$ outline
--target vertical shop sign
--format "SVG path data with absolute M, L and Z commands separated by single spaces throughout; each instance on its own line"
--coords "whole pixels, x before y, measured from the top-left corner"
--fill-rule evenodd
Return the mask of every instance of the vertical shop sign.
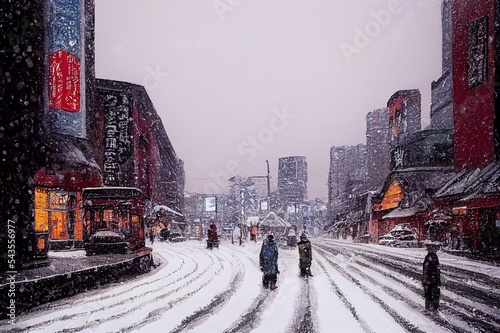
M 130 102 L 128 96 L 123 93 L 114 93 L 106 95 L 104 105 L 104 161 L 103 166 L 105 186 L 132 185 L 131 179 L 132 175 L 130 159 L 131 159 L 131 145 L 129 120 L 131 111 Z
M 82 92 L 85 87 L 84 72 L 82 26 L 83 13 L 81 0 L 49 0 L 49 48 L 48 52 L 49 66 L 49 121 L 51 126 L 56 132 L 76 136 L 84 136 L 84 119 L 85 115 L 84 96 Z

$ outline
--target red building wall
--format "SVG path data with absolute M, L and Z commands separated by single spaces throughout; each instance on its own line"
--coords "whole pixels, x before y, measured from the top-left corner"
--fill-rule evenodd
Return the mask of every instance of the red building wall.
M 466 168 L 471 169 L 484 166 L 494 161 L 495 157 L 494 136 L 495 131 L 494 124 L 494 81 L 495 59 L 495 43 L 494 32 L 495 10 L 495 1 L 481 0 L 469 0 L 467 1 L 454 1 L 452 14 L 453 22 L 453 70 L 455 147 L 455 167 L 459 169 Z M 486 41 L 487 49 L 484 53 L 485 57 L 486 71 L 485 82 L 470 88 L 470 81 L 468 60 L 469 56 L 468 45 L 471 44 L 470 39 L 471 22 L 480 19 L 487 15 L 487 36 Z
M 96 161 L 103 169 L 104 186 L 130 186 L 139 188 L 149 199 L 155 205 L 166 205 L 173 209 L 179 210 L 179 203 L 183 190 L 178 190 L 174 187 L 178 179 L 183 173 L 183 169 L 179 165 L 179 161 L 159 116 L 144 87 L 125 82 L 98 79 L 96 87 L 96 112 L 89 126 L 89 132 L 93 138 L 96 154 Z M 128 120 L 122 124 L 123 119 Z

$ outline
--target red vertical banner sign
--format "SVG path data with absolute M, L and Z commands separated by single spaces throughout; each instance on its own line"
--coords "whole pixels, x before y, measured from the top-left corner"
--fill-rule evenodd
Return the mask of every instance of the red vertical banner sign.
M 71 54 L 63 50 L 58 50 L 58 51 L 51 53 L 49 57 L 49 91 L 49 105 L 52 110 L 62 110 L 72 112 L 76 112 L 80 111 L 80 62 L 78 58 Z
M 53 131 L 58 133 L 81 137 L 85 136 L 85 75 L 84 60 L 85 54 L 84 50 L 85 40 L 83 32 L 85 19 L 84 12 L 83 0 L 48 0 L 48 50 L 47 55 L 49 63 L 48 102 L 48 115 L 47 119 Z

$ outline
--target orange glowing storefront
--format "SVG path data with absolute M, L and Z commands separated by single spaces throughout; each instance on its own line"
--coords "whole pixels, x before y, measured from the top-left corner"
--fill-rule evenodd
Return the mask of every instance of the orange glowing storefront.
M 37 251 L 41 253 L 48 250 L 50 244 L 50 249 L 60 249 L 83 246 L 83 232 L 81 202 L 82 199 L 81 194 L 83 188 L 88 187 L 102 186 L 102 179 L 100 171 L 98 167 L 89 164 L 88 166 L 68 167 L 59 171 L 50 170 L 45 168 L 38 171 L 35 177 L 34 209 L 35 213 L 35 230 L 37 237 Z
M 381 203 L 373 205 L 373 215 L 369 226 L 370 242 L 374 243 L 378 243 L 378 238 L 383 235 L 387 233 L 394 226 L 390 226 L 388 221 L 382 219 L 382 216 L 386 215 L 389 211 L 398 207 L 399 207 L 399 204 L 404 197 L 403 190 L 397 178 L 394 178 L 391 182 L 384 195 Z

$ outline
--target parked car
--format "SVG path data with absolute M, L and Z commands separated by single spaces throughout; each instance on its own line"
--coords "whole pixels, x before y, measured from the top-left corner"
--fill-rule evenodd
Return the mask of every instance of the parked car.
M 128 252 L 128 243 L 126 240 L 124 235 L 118 232 L 113 231 L 109 230 L 99 230 L 90 237 L 90 242 L 85 244 L 86 255 L 90 256 L 91 255 L 101 254 L 118 253 L 123 254 Z
M 380 236 L 379 239 L 379 245 L 381 245 L 393 247 L 397 244 L 397 238 L 390 234 L 385 234 L 387 235 Z
M 379 244 L 381 245 L 395 247 L 418 247 L 419 245 L 416 229 L 415 231 L 408 223 L 403 223 L 397 225 L 392 229 L 385 235 L 379 237 Z

